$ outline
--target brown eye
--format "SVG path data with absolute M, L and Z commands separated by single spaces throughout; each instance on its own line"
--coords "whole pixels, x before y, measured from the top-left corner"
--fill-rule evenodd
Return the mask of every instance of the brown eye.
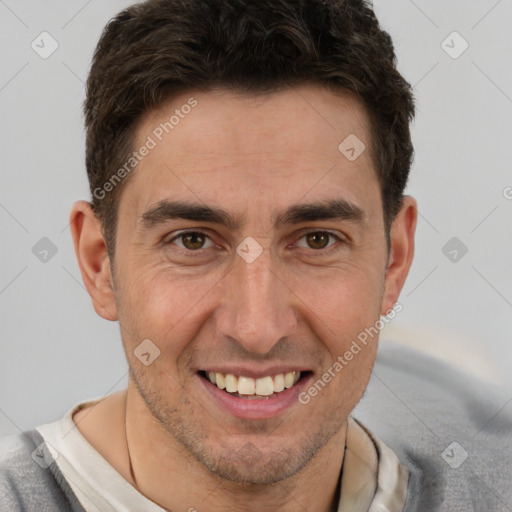
M 181 233 L 173 238 L 167 243 L 175 244 L 184 249 L 191 251 L 197 251 L 211 247 L 214 244 L 209 240 L 209 236 L 201 232 L 190 231 L 190 232 Z M 205 246 L 206 242 L 210 242 L 210 246 Z
M 324 232 L 313 232 L 306 235 L 306 239 L 309 247 L 315 249 L 323 249 L 329 245 L 329 239 L 333 236 L 328 233 Z
M 184 245 L 187 249 L 194 250 L 201 249 L 205 242 L 205 236 L 200 233 L 189 233 L 181 236 Z

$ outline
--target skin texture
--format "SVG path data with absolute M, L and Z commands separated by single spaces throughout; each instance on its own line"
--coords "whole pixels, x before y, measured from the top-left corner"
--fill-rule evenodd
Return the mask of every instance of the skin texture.
M 223 367 L 260 369 L 294 367 L 312 372 L 313 383 L 347 351 L 360 332 L 372 325 L 395 305 L 412 261 L 417 211 L 415 200 L 407 196 L 391 230 L 391 251 L 387 251 L 379 183 L 368 148 L 352 163 L 337 148 L 349 134 L 354 134 L 370 148 L 368 118 L 361 103 L 354 97 L 309 85 L 256 97 L 224 90 L 188 93 L 176 97 L 141 119 L 136 131 L 139 148 L 154 129 L 192 96 L 198 104 L 138 165 L 121 196 L 113 273 L 98 221 L 85 200 L 74 204 L 71 214 L 72 235 L 82 275 L 97 314 L 108 320 L 119 322 L 130 373 L 127 391 L 112 395 L 73 417 L 83 435 L 131 484 L 162 507 L 173 510 L 224 511 L 298 510 L 299 504 L 310 512 L 331 510 L 343 459 L 347 417 L 365 392 L 378 349 L 376 336 L 306 406 L 296 401 L 282 413 L 268 419 L 241 419 L 222 409 L 206 392 L 198 371 Z M 147 228 L 140 216 L 163 200 L 176 200 L 218 207 L 241 219 L 237 230 L 212 222 L 171 219 Z M 362 219 L 321 219 L 273 227 L 273 217 L 292 205 L 342 199 L 362 210 Z M 149 339 L 161 350 L 158 358 L 145 367 L 133 352 L 144 339 Z M 235 250 L 249 236 L 264 248 L 260 256 L 249 265 Z M 208 236 L 188 241 L 177 234 L 191 228 Z M 125 440 L 128 444 L 135 480 L 130 474 Z M 326 230 L 339 238 L 325 237 Z M 126 434 L 122 423 L 126 412 Z

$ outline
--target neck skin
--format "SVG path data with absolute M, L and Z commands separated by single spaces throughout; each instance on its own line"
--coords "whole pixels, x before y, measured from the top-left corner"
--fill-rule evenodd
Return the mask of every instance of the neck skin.
M 171 510 L 192 510 L 214 512 L 236 511 L 241 512 L 257 512 L 262 510 L 297 511 L 298 508 L 310 512 L 330 512 L 338 507 L 334 503 L 344 455 L 346 432 L 346 422 L 343 427 L 298 474 L 273 485 L 242 485 L 220 479 L 190 455 L 188 451 L 164 430 L 148 409 L 137 391 L 129 388 L 126 399 L 126 436 L 134 479 L 131 483 L 144 495 L 162 507 Z
M 192 457 L 187 450 L 164 430 L 148 409 L 137 391 L 129 386 L 128 389 L 109 396 L 93 407 L 82 409 L 73 416 L 79 430 L 87 440 L 114 468 L 127 481 L 143 495 L 168 511 L 225 512 L 257 512 L 263 510 L 277 510 L 284 512 L 303 510 L 310 512 L 331 512 L 337 510 L 337 487 L 343 462 L 346 434 L 346 423 L 339 431 L 298 474 L 273 485 L 257 486 L 245 486 L 220 479 Z

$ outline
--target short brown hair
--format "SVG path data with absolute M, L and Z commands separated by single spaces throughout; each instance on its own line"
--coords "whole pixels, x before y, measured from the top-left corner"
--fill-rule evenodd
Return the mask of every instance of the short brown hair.
M 191 89 L 206 90 L 220 86 L 240 91 L 263 93 L 305 83 L 314 83 L 356 95 L 364 103 L 371 120 L 371 150 L 381 187 L 386 232 L 400 208 L 413 156 L 409 125 L 414 116 L 414 102 L 411 87 L 396 69 L 396 58 L 390 35 L 381 29 L 371 7 L 362 0 L 149 0 L 130 7 L 120 13 L 107 24 L 97 45 L 88 79 L 84 108 L 86 131 L 86 165 L 92 198 L 92 208 L 101 222 L 110 256 L 114 254 L 117 212 L 120 194 L 130 175 L 111 188 L 104 186 L 134 150 L 134 135 L 138 120 L 145 112 L 156 108 L 175 94 Z

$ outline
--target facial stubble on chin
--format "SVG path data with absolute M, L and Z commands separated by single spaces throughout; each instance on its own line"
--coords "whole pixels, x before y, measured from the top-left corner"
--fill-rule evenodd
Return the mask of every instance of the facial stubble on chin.
M 265 442 L 278 435 L 280 426 L 288 424 L 286 416 L 271 426 L 266 421 L 243 420 L 235 433 L 225 429 L 212 418 L 215 428 L 228 438 L 227 444 L 220 441 L 220 447 L 215 447 L 210 443 L 211 435 L 201 429 L 206 422 L 183 414 L 183 410 L 190 410 L 195 406 L 203 415 L 209 415 L 185 388 L 181 389 L 180 403 L 174 407 L 170 406 L 163 393 L 155 392 L 154 387 L 133 365 L 138 361 L 131 361 L 130 366 L 130 376 L 147 408 L 156 420 L 155 428 L 159 427 L 170 436 L 170 444 L 175 447 L 177 442 L 184 451 L 185 456 L 191 457 L 207 469 L 212 477 L 247 487 L 274 484 L 291 477 L 300 472 L 329 440 L 343 427 L 347 418 L 330 416 L 319 423 L 316 431 L 311 434 L 303 433 L 296 438 L 292 445 L 286 447 L 286 441 L 278 443 L 280 447 L 270 452 L 264 452 Z M 229 441 L 241 436 L 240 446 L 229 446 Z M 258 437 L 257 441 L 243 439 L 249 435 Z

